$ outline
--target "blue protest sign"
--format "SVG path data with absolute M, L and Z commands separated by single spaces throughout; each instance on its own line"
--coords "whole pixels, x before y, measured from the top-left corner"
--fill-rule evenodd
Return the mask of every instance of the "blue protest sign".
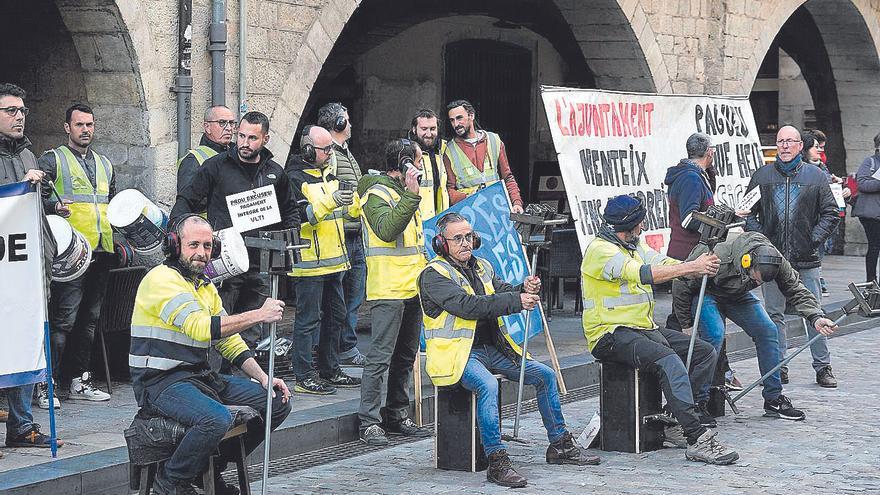
M 498 182 L 470 196 L 429 220 L 423 222 L 423 227 L 429 259 L 436 257 L 431 245 L 431 240 L 436 233 L 436 222 L 444 213 L 457 212 L 467 219 L 473 228 L 482 237 L 482 245 L 474 254 L 487 260 L 491 263 L 497 275 L 506 282 L 515 285 L 521 284 L 529 274 L 526 255 L 518 234 L 513 223 L 510 219 L 510 205 L 502 182 Z M 526 311 L 517 314 L 504 316 L 503 320 L 515 342 L 521 343 L 523 339 Z M 541 313 L 537 308 L 531 312 L 529 338 L 543 331 L 543 322 Z

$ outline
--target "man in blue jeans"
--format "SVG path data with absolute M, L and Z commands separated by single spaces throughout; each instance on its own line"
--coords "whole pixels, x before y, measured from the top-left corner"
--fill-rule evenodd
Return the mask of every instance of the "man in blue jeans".
M 708 279 L 699 324 L 699 335 L 717 350 L 721 347 L 725 329 L 725 319 L 729 318 L 742 328 L 753 340 L 756 346 L 759 369 L 762 375 L 778 365 L 782 358 L 779 349 L 776 326 L 758 299 L 750 292 L 765 282 L 775 281 L 786 301 L 820 333 L 830 335 L 837 326 L 825 316 L 817 300 L 801 281 L 797 272 L 763 234 L 747 231 L 714 246 L 714 253 L 722 260 L 717 274 Z M 678 279 L 673 282 L 673 308 L 685 333 L 691 334 L 702 279 L 682 280 Z M 805 420 L 805 414 L 792 406 L 791 401 L 783 395 L 779 370 L 765 380 L 763 390 L 765 416 L 793 420 Z M 688 258 L 695 259 L 709 250 L 705 244 L 698 244 Z
M 533 276 L 527 277 L 522 285 L 514 287 L 500 279 L 494 272 L 489 262 L 471 253 L 480 246 L 480 239 L 466 219 L 457 213 L 448 213 L 439 219 L 433 244 L 438 256 L 430 262 L 419 277 L 419 284 L 427 351 L 426 371 L 436 386 L 450 386 L 459 383 L 466 389 L 477 393 L 477 418 L 482 443 L 489 460 L 487 479 L 502 486 L 525 487 L 528 481 L 512 468 L 507 452 L 501 440 L 497 382 L 492 373 L 499 373 L 512 380 L 518 380 L 522 351 L 509 335 L 501 316 L 534 309 L 539 302 L 540 280 Z M 599 463 L 599 457 L 585 455 L 577 445 L 565 425 L 554 370 L 539 362 L 527 360 L 524 383 L 535 386 L 538 406 L 550 443 L 546 453 L 546 462 L 553 464 L 595 465 Z
M 181 217 L 170 226 L 165 244 L 167 260 L 147 273 L 138 288 L 132 318 L 129 363 L 135 397 L 143 414 L 170 418 L 184 426 L 187 431 L 172 455 L 157 473 L 154 494 L 193 495 L 197 493 L 192 485 L 207 468 L 210 455 L 220 446 L 221 459 L 216 468 L 215 491 L 218 495 L 235 495 L 240 492 L 219 477 L 238 445 L 221 445 L 221 440 L 232 424 L 234 418 L 225 405 L 250 406 L 261 415 L 248 423 L 244 446 L 247 453 L 253 451 L 264 439 L 264 418 L 270 417 L 272 429 L 277 428 L 291 411 L 290 393 L 284 382 L 276 377 L 270 385 L 267 373 L 260 368 L 240 333 L 258 324 L 277 322 L 282 318 L 284 303 L 268 297 L 260 308 L 234 315 L 227 315 L 216 287 L 203 274 L 215 246 L 211 225 L 199 215 L 189 214 Z M 240 368 L 246 377 L 219 374 L 212 371 L 208 363 L 208 352 L 212 346 L 228 361 Z M 266 412 L 266 388 L 274 388 L 271 413 Z

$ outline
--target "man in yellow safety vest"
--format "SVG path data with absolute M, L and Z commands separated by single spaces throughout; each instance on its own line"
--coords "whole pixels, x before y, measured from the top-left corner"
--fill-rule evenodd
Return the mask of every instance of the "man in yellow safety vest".
M 110 270 L 115 259 L 112 229 L 107 216 L 107 207 L 116 191 L 116 178 L 111 161 L 91 148 L 96 128 L 94 114 L 89 106 L 79 103 L 67 108 L 64 129 L 68 136 L 68 142 L 43 154 L 38 161 L 39 168 L 45 173 L 44 181 L 51 181 L 62 200 L 55 212 L 65 215 L 69 212 L 68 220 L 71 226 L 82 235 L 92 248 L 92 259 L 85 274 L 74 280 L 66 282 L 52 282 L 49 312 L 53 369 L 53 377 L 60 386 L 55 389 L 62 398 L 68 390 L 70 400 L 107 401 L 111 396 L 92 385 L 89 370 L 92 345 Z M 39 392 L 39 406 L 49 408 L 48 387 L 41 386 Z M 51 188 L 43 189 L 44 199 L 49 199 Z
M 447 188 L 451 204 L 455 204 L 475 192 L 500 180 L 504 182 L 512 206 L 511 211 L 515 213 L 523 213 L 523 202 L 520 191 L 509 165 L 504 144 L 496 133 L 477 128 L 475 117 L 475 110 L 472 104 L 466 100 L 456 100 L 447 105 L 448 119 L 456 135 L 447 144 L 444 160 L 447 176 Z
M 522 351 L 510 336 L 501 316 L 535 308 L 539 302 L 540 278 L 528 276 L 522 285 L 515 287 L 499 278 L 487 260 L 473 256 L 472 251 L 480 246 L 480 239 L 466 219 L 456 212 L 444 214 L 437 222 L 437 233 L 431 242 L 438 255 L 423 271 L 419 281 L 427 354 L 426 371 L 436 386 L 449 386 L 458 383 L 477 394 L 477 418 L 482 443 L 489 460 L 487 479 L 502 486 L 525 487 L 528 481 L 514 470 L 501 440 L 497 382 L 491 373 L 499 373 L 512 380 L 518 380 Z M 538 406 L 550 443 L 545 458 L 549 464 L 591 465 L 600 463 L 598 457 L 586 455 L 577 445 L 566 427 L 560 404 L 555 371 L 542 363 L 527 359 L 523 383 L 535 386 Z
M 421 149 L 424 174 L 420 181 L 419 193 L 421 197 L 419 209 L 423 221 L 428 220 L 441 213 L 449 207 L 449 194 L 447 190 L 447 176 L 443 158 L 446 152 L 446 142 L 442 140 L 439 134 L 439 120 L 435 112 L 429 109 L 420 109 L 412 119 L 409 137 L 417 143 Z

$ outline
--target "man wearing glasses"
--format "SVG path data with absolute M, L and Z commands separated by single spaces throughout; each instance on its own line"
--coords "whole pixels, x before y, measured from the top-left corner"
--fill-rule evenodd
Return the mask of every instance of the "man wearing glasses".
M 479 248 L 480 240 L 467 220 L 456 212 L 444 214 L 437 222 L 438 232 L 431 242 L 437 255 L 420 274 L 419 284 L 427 351 L 426 371 L 436 386 L 450 386 L 458 383 L 477 394 L 477 420 L 484 450 L 489 459 L 487 480 L 506 487 L 525 487 L 528 481 L 513 468 L 505 447 L 501 442 L 497 381 L 491 373 L 499 373 L 514 381 L 519 379 L 521 349 L 509 335 L 501 316 L 535 308 L 539 302 L 540 279 L 529 275 L 521 286 L 512 286 L 499 278 L 487 260 L 473 256 L 473 250 Z M 550 443 L 545 455 L 546 462 L 552 464 L 594 465 L 599 463 L 599 458 L 582 452 L 567 429 L 561 409 L 555 371 L 542 363 L 527 359 L 524 382 L 535 387 L 538 406 Z
M 237 122 L 231 110 L 223 105 L 215 105 L 205 110 L 203 122 L 204 131 L 198 147 L 192 149 L 178 161 L 177 188 L 178 193 L 191 182 L 198 169 L 207 159 L 227 150 L 232 140 L 237 127 Z
M 817 300 L 821 302 L 819 247 L 833 234 L 839 221 L 838 208 L 825 175 L 819 168 L 805 164 L 800 157 L 803 144 L 800 132 L 792 126 L 784 126 L 776 133 L 777 157 L 774 165 L 761 167 L 752 176 L 747 190 L 760 188 L 760 199 L 747 214 L 747 230 L 762 232 L 799 273 L 800 279 Z M 784 357 L 786 347 L 784 316 L 786 298 L 774 281 L 762 286 L 766 310 L 778 329 L 779 337 L 780 359 Z M 811 347 L 817 384 L 833 389 L 838 384 L 832 373 L 827 338 L 821 337 Z M 781 383 L 788 383 L 788 369 L 781 368 Z M 810 339 L 818 332 L 808 324 L 807 329 Z

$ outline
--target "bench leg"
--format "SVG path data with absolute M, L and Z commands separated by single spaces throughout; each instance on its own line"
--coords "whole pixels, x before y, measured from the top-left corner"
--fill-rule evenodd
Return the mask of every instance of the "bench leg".
M 140 482 L 139 495 L 150 495 L 152 486 L 154 481 L 157 468 L 157 464 L 149 464 L 149 465 L 141 467 L 140 472 Z
M 239 440 L 240 452 L 236 461 L 238 475 L 240 494 L 243 495 L 251 495 L 249 477 L 246 464 L 247 460 L 244 444 L 244 437 L 240 435 Z
M 209 457 L 208 468 L 203 474 L 204 495 L 215 495 L 214 471 L 215 467 L 214 462 L 215 457 L 213 455 Z

